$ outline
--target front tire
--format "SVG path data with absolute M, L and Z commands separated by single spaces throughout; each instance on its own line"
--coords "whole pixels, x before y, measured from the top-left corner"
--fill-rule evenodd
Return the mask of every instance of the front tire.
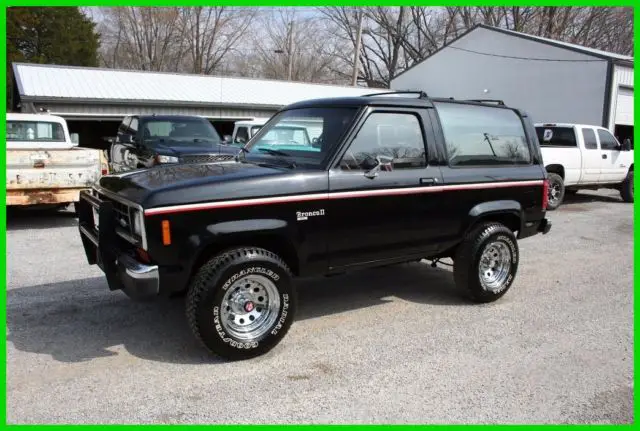
M 213 353 L 226 359 L 235 360 L 252 358 L 266 353 L 278 344 L 288 331 L 295 317 L 297 298 L 289 268 L 278 256 L 264 249 L 248 247 L 230 250 L 213 258 L 199 269 L 187 293 L 187 319 L 196 338 Z
M 622 198 L 624 202 L 630 203 L 634 203 L 634 192 L 633 175 L 633 171 L 629 171 L 625 180 L 621 185 L 620 189 L 620 193 Z
M 502 297 L 510 288 L 516 276 L 519 260 L 519 248 L 513 232 L 502 224 L 494 222 L 485 222 L 473 228 L 458 248 L 454 262 L 454 279 L 457 287 L 466 292 L 468 297 L 475 302 L 482 303 L 492 302 Z
M 548 201 L 547 210 L 554 210 L 558 208 L 561 204 L 564 198 L 565 192 L 565 188 L 563 180 L 558 174 L 552 173 L 548 173 L 549 188 L 548 197 Z

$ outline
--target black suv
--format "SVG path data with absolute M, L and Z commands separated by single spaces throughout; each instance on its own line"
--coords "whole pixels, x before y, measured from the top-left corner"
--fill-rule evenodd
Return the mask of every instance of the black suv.
M 112 172 L 117 173 L 142 168 L 147 168 L 162 164 L 211 162 L 232 161 L 239 152 L 239 148 L 223 144 L 219 135 L 211 123 L 204 118 L 195 116 L 163 115 L 134 115 L 125 117 L 119 126 L 115 141 L 111 145 L 109 157 Z
M 345 271 L 419 260 L 453 259 L 453 278 L 473 302 L 497 301 L 512 286 L 520 260 L 518 240 L 551 230 L 546 215 L 548 185 L 535 129 L 526 114 L 498 103 L 433 99 L 419 92 L 417 97 L 393 95 L 313 100 L 296 103 L 281 110 L 248 142 L 234 164 L 188 164 L 156 167 L 121 176 L 103 176 L 91 192 L 82 193 L 79 209 L 79 228 L 88 262 L 102 267 L 111 290 L 121 290 L 134 299 L 186 292 L 186 316 L 195 335 L 210 351 L 227 358 L 249 358 L 267 352 L 281 340 L 294 320 L 297 298 L 292 276 L 329 275 Z M 281 124 L 307 124 L 314 142 L 303 142 L 271 132 Z

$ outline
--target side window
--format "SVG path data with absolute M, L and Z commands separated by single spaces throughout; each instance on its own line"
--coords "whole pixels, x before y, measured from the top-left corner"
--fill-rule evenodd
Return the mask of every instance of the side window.
M 596 136 L 594 130 L 590 128 L 584 128 L 583 127 L 582 132 L 585 148 L 590 150 L 597 149 L 597 145 Z
M 346 170 L 361 169 L 364 161 L 379 158 L 387 165 L 387 169 L 397 169 L 418 168 L 426 166 L 426 157 L 425 144 L 419 119 L 416 115 L 407 113 L 373 113 L 368 117 L 350 145 L 341 162 L 342 168 Z
M 615 138 L 611 133 L 607 131 L 602 129 L 598 129 L 598 136 L 600 141 L 600 145 L 602 150 L 614 150 L 618 149 L 619 144 Z
M 486 106 L 479 106 L 446 102 L 436 102 L 435 105 L 442 125 L 447 151 L 450 166 L 474 166 L 497 165 L 531 164 L 530 150 L 522 121 L 518 115 L 512 110 L 503 108 Z
M 246 143 L 249 139 L 247 127 L 239 127 L 236 134 L 235 141 L 237 143 Z

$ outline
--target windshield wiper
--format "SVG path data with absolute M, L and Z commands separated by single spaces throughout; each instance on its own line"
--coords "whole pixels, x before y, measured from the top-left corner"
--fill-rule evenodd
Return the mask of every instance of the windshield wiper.
M 278 150 L 271 149 L 267 148 L 260 148 L 257 150 L 261 151 L 266 152 L 269 154 L 279 156 L 284 156 L 286 157 L 291 156 L 288 153 Z

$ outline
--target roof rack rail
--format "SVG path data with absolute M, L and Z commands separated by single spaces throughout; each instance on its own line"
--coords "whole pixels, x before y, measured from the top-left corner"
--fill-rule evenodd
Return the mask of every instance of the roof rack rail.
M 465 101 L 483 103 L 495 103 L 502 106 L 506 106 L 505 105 L 504 101 L 497 99 L 469 99 Z
M 419 98 L 423 99 L 427 99 L 428 97 L 427 93 L 423 91 L 417 90 L 409 90 L 405 91 L 393 91 L 376 93 L 372 93 L 363 95 L 363 97 L 367 97 L 384 96 L 400 94 L 414 94 L 419 96 Z

